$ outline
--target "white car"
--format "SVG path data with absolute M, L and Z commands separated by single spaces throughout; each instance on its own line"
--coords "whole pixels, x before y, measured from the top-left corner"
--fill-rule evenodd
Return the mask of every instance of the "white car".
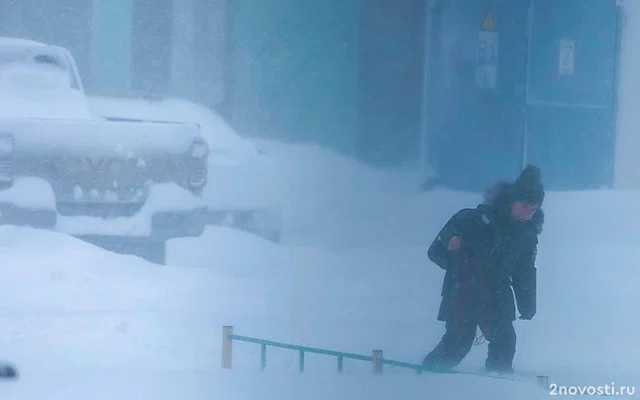
M 198 124 L 209 148 L 208 181 L 202 196 L 208 208 L 208 224 L 227 226 L 255 233 L 277 243 L 280 239 L 282 223 L 282 187 L 276 173 L 275 161 L 264 152 L 258 149 L 253 142 L 240 136 L 220 115 L 205 106 L 180 98 L 156 98 L 135 94 L 123 96 L 88 95 L 89 107 L 94 114 L 113 120 L 142 120 L 146 121 L 192 123 Z
M 201 197 L 207 183 L 208 151 L 207 144 L 197 124 L 160 123 L 145 121 L 108 121 L 90 112 L 81 78 L 73 58 L 67 49 L 58 46 L 16 38 L 0 37 L 0 204 L 0 225 L 23 225 L 53 230 L 86 240 L 105 248 L 121 253 L 138 255 L 160 264 L 166 262 L 166 240 L 200 236 L 206 227 L 207 208 Z

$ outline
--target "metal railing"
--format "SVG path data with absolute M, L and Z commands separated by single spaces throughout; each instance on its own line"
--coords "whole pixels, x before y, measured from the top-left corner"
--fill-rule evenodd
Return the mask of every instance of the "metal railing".
M 304 373 L 305 367 L 305 355 L 309 353 L 336 357 L 337 361 L 337 372 L 342 374 L 344 366 L 344 360 L 349 359 L 368 362 L 372 362 L 372 370 L 374 374 L 381 374 L 383 370 L 383 365 L 388 365 L 413 370 L 419 374 L 423 372 L 422 365 L 386 359 L 384 359 L 382 350 L 373 350 L 371 356 L 311 347 L 291 344 L 245 336 L 233 334 L 233 326 L 223 326 L 222 349 L 222 368 L 228 369 L 232 369 L 233 347 L 233 340 L 243 342 L 257 344 L 261 346 L 261 369 L 263 372 L 267 364 L 267 346 L 291 350 L 299 352 L 299 371 Z M 487 375 L 479 373 L 460 371 L 455 371 L 454 374 L 475 375 L 490 378 L 503 379 L 515 381 L 530 381 L 529 379 Z M 545 375 L 539 375 L 534 378 L 537 385 L 545 389 L 549 389 L 549 377 Z
M 285 343 L 239 335 L 234 334 L 232 326 L 223 326 L 222 363 L 222 367 L 226 369 L 232 369 L 233 340 L 261 345 L 261 370 L 265 370 L 267 363 L 267 347 L 273 347 L 292 350 L 298 352 L 298 367 L 300 372 L 304 372 L 305 366 L 305 356 L 307 353 L 323 355 L 334 357 L 337 359 L 337 372 L 342 374 L 344 366 L 344 360 L 349 359 L 368 362 L 372 362 L 372 371 L 376 374 L 382 373 L 383 365 L 389 365 L 413 370 L 418 373 L 422 373 L 422 366 L 418 364 L 413 364 L 394 360 L 384 359 L 382 350 L 372 350 L 372 356 L 324 349 Z

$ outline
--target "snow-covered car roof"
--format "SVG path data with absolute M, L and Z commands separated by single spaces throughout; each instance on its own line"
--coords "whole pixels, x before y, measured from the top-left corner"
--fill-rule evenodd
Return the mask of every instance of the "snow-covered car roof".
M 58 46 L 26 39 L 0 36 L 0 99 L 4 105 L 0 113 L 3 118 L 10 117 L 21 118 L 25 117 L 56 118 L 72 118 L 93 119 L 89 112 L 84 95 L 84 88 L 73 58 L 67 49 Z
M 65 48 L 49 44 L 21 38 L 0 37 L 0 63 L 5 62 L 34 62 L 38 64 L 46 64 L 53 65 L 65 71 L 69 76 L 71 86 L 77 89 L 83 90 L 83 86 L 81 82 L 71 56 Z
M 62 47 L 27 39 L 4 37 L 0 37 L 0 54 L 4 50 L 10 50 L 14 52 L 18 50 L 24 50 L 24 54 L 36 53 L 40 53 L 44 55 L 48 55 L 54 57 L 59 57 L 63 59 L 65 58 L 68 52 Z

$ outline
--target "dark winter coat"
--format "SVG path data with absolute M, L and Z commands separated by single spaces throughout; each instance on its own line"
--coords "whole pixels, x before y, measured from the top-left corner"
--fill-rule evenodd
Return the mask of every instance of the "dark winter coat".
M 497 320 L 516 320 L 516 306 L 523 318 L 531 318 L 536 312 L 536 261 L 538 237 L 541 232 L 544 219 L 544 212 L 540 208 L 529 222 L 520 222 L 512 220 L 510 216 L 510 205 L 512 200 L 509 196 L 510 183 L 498 185 L 485 196 L 485 201 L 474 209 L 464 209 L 455 214 L 444 226 L 428 250 L 428 258 L 446 271 L 442 291 L 442 299 L 437 320 L 448 321 L 463 313 L 463 319 L 470 313 L 486 322 L 491 323 Z M 452 236 L 460 236 L 462 245 L 459 250 L 448 251 L 447 246 Z

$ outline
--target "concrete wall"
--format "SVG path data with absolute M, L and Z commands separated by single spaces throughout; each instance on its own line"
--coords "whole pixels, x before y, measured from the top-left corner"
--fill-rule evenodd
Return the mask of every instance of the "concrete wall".
M 312 141 L 352 154 L 356 130 L 359 16 L 359 2 L 352 0 L 303 1 L 299 0 L 233 0 L 234 27 L 233 76 L 231 98 L 233 111 L 231 122 L 240 131 L 248 135 L 290 140 Z
M 126 90 L 131 88 L 132 80 L 133 62 L 132 57 L 133 53 L 132 42 L 133 18 L 133 0 L 93 0 L 92 5 L 91 59 L 91 75 L 93 79 L 86 84 L 89 89 L 93 86 L 115 90 Z
M 91 22 L 91 9 L 93 0 L 0 0 L 0 35 L 4 36 L 28 38 L 33 40 L 49 42 L 67 48 L 73 53 L 80 72 L 86 79 L 90 79 L 91 68 L 90 63 L 91 51 L 90 46 Z
M 112 92 L 136 90 L 183 97 L 217 109 L 225 100 L 224 79 L 226 44 L 225 6 L 229 0 L 92 0 L 92 31 L 91 46 L 93 50 L 91 61 L 91 74 L 94 78 L 88 86 L 89 90 Z
M 423 98 L 424 92 L 423 79 L 425 67 L 426 3 L 422 0 L 368 0 L 362 5 L 360 22 L 358 102 L 359 115 L 357 141 L 359 158 L 367 162 L 379 166 L 403 166 L 409 168 L 417 166 L 420 155 L 420 140 Z
M 640 73 L 640 48 L 638 44 L 640 40 L 640 2 L 635 0 L 628 0 L 623 2 L 625 13 L 625 17 L 622 33 L 623 37 L 621 53 L 619 84 L 619 106 L 617 126 L 618 132 L 616 151 L 615 175 L 616 187 L 622 189 L 640 189 Z
M 170 82 L 168 91 L 175 96 L 181 96 L 214 108 L 222 108 L 226 100 L 226 90 L 224 85 L 227 56 L 227 5 L 230 0 L 173 0 Z

